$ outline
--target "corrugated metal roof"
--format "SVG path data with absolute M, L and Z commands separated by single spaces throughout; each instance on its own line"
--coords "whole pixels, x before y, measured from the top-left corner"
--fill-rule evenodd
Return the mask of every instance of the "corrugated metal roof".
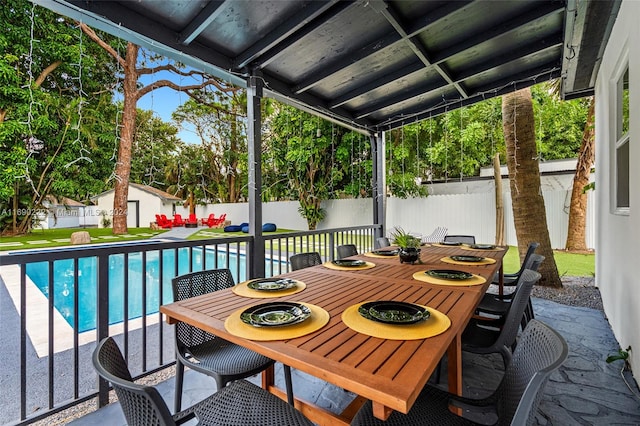
M 32 0 L 37 3 L 138 44 L 246 87 L 249 75 L 259 76 L 264 82 L 266 94 L 362 131 L 387 130 L 547 80 L 562 77 L 564 94 L 569 97 L 592 94 L 600 57 L 621 1 L 534 0 L 506 1 L 410 1 L 374 0 L 360 1 L 236 0 L 214 1 L 145 0 L 131 1 L 57 0 Z

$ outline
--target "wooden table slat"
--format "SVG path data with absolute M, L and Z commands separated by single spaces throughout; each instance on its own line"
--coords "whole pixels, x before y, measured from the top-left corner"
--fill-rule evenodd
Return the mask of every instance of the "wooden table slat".
M 498 262 L 490 265 L 451 265 L 439 260 L 445 256 L 470 253 L 457 247 L 438 248 L 424 247 L 421 253 L 421 264 L 400 264 L 398 258 L 371 258 L 361 255 L 354 257 L 375 263 L 376 267 L 365 270 L 331 270 L 320 265 L 282 275 L 303 281 L 307 285 L 303 292 L 270 300 L 239 297 L 229 289 L 162 306 L 161 310 L 167 317 L 169 322 L 184 321 L 348 390 L 373 401 L 377 414 L 387 415 L 393 410 L 407 412 L 443 356 L 449 356 L 451 392 L 461 392 L 460 337 L 482 295 L 499 269 L 506 250 L 488 251 L 481 255 L 494 257 Z M 389 340 L 366 336 L 348 328 L 341 320 L 341 315 L 349 306 L 371 300 L 395 300 L 426 305 L 447 315 L 451 321 L 451 327 L 442 334 L 427 339 L 411 340 Z M 284 341 L 251 341 L 231 335 L 224 328 L 224 320 L 235 311 L 264 302 L 282 300 L 310 303 L 321 307 L 330 313 L 330 321 L 325 327 L 308 335 Z M 488 280 L 486 284 L 473 286 L 446 286 L 429 284 L 412 278 L 413 272 L 435 269 L 458 269 L 479 274 Z M 330 413 L 318 414 L 319 418 L 331 418 Z M 344 422 L 344 417 L 336 416 L 337 421 Z M 314 410 L 305 403 L 304 410 Z

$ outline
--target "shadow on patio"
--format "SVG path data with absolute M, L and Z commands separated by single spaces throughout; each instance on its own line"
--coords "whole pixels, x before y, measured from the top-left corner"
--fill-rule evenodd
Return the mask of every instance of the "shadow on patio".
M 568 306 L 542 299 L 533 299 L 536 318 L 552 326 L 564 336 L 570 348 L 570 354 L 564 365 L 552 375 L 545 389 L 545 393 L 538 412 L 537 420 L 539 425 L 640 424 L 640 400 L 625 384 L 620 375 L 621 362 L 606 364 L 606 356 L 617 352 L 619 346 L 603 313 L 594 309 Z M 475 397 L 486 394 L 490 389 L 494 389 L 502 376 L 495 371 L 501 369 L 502 363 L 500 355 L 482 356 L 465 353 L 463 361 L 465 395 Z M 338 413 L 347 405 L 355 395 L 294 370 L 294 390 L 296 395 Z M 117 402 L 70 423 L 74 426 L 95 425 L 125 425 L 124 418 Z M 213 379 L 188 371 L 185 377 L 185 391 L 183 406 L 203 398 L 215 388 Z M 172 407 L 174 382 L 172 377 L 158 386 L 163 395 Z M 640 395 L 636 384 L 628 373 L 627 378 L 636 394 Z M 282 375 L 277 364 L 276 377 L 281 380 Z M 250 380 L 258 385 L 260 379 L 258 375 Z M 443 374 L 442 386 L 446 386 L 446 374 Z

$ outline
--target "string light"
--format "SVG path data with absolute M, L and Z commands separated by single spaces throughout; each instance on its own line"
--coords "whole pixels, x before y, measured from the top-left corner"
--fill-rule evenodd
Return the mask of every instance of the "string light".
M 39 199 L 40 195 L 31 177 L 29 167 L 29 161 L 36 151 L 36 147 L 44 146 L 44 143 L 34 136 L 32 124 L 33 122 L 33 111 L 35 106 L 39 104 L 34 100 L 33 87 L 34 80 L 33 71 L 33 63 L 34 43 L 39 42 L 34 36 L 35 28 L 35 2 L 30 10 L 30 30 L 29 53 L 25 60 L 27 67 L 27 74 L 29 78 L 27 86 L 29 97 L 29 102 L 27 114 L 27 121 L 22 124 L 26 124 L 28 131 L 28 135 L 24 138 L 27 149 L 27 155 L 24 162 L 16 163 L 18 167 L 23 169 L 23 175 L 15 177 L 18 179 L 25 179 Z
M 460 163 L 460 182 L 464 181 L 463 180 L 464 155 L 464 151 L 463 118 L 463 110 L 461 105 L 460 110 Z
M 82 161 L 93 162 L 89 157 L 85 155 L 90 153 L 84 146 L 81 129 L 83 120 L 83 106 L 85 102 L 86 93 L 84 92 L 82 74 L 84 54 L 83 33 L 81 26 L 82 22 L 78 23 L 78 62 L 70 64 L 73 67 L 78 67 L 77 77 L 73 77 L 71 78 L 78 81 L 77 119 L 76 130 L 76 135 L 75 139 L 72 143 L 78 147 L 79 156 L 75 159 L 65 164 L 65 168 L 68 168 L 77 162 Z

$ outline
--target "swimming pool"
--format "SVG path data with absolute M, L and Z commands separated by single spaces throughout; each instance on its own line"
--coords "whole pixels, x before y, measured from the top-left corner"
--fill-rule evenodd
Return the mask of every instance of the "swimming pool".
M 160 302 L 159 269 L 159 251 L 146 252 L 146 314 L 157 313 L 160 305 L 172 302 L 171 279 L 175 276 L 176 250 L 167 250 L 163 252 L 162 265 L 163 269 L 162 300 Z M 82 332 L 95 329 L 96 324 L 97 276 L 97 257 L 78 258 L 78 331 Z M 68 323 L 73 327 L 75 315 L 74 308 L 74 278 L 73 259 L 53 261 L 54 291 L 53 298 L 54 306 Z M 125 255 L 112 255 L 109 259 L 109 324 L 115 324 L 124 321 L 125 293 Z M 128 319 L 142 317 L 143 297 L 142 253 L 131 253 L 128 257 L 127 301 Z M 246 280 L 246 258 L 244 254 L 209 249 L 205 252 L 207 269 L 213 265 L 226 265 L 229 258 L 229 266 L 237 283 Z M 49 298 L 48 272 L 48 261 L 26 264 L 26 274 L 47 298 Z M 202 248 L 193 248 L 191 270 L 189 266 L 189 248 L 177 249 L 178 275 L 202 269 Z M 266 276 L 271 276 L 271 260 L 266 260 Z M 235 276 L 239 266 L 240 276 Z

